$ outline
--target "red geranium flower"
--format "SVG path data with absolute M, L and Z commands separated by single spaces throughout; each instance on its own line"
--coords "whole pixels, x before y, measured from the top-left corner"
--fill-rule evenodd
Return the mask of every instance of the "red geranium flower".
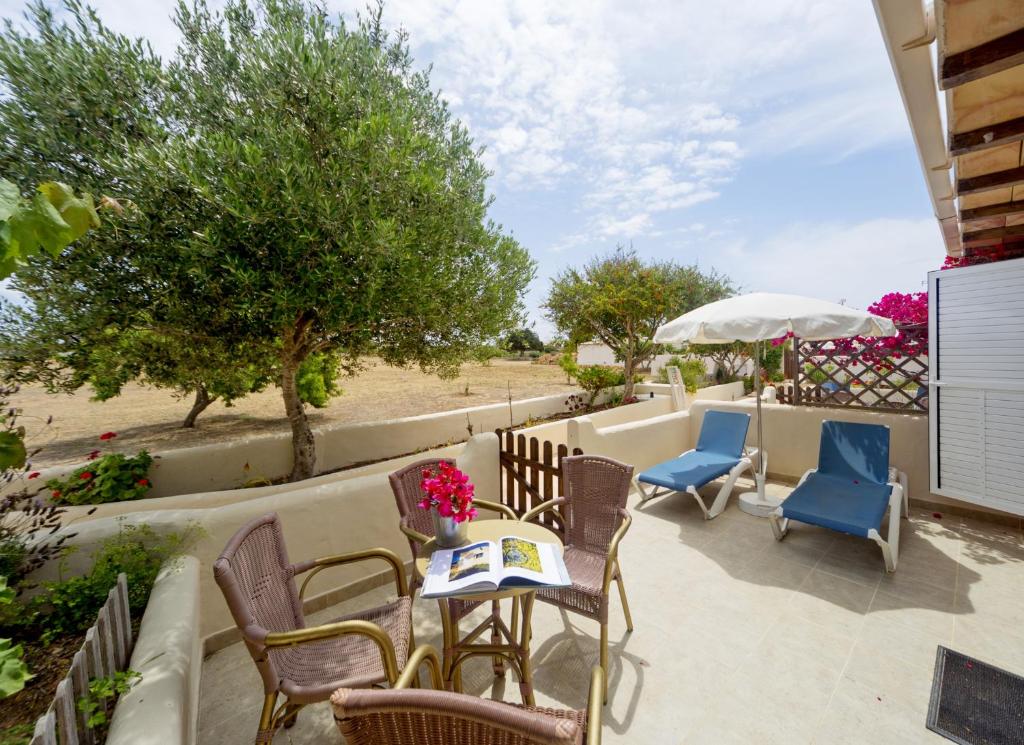
M 117 433 L 113 432 L 107 432 L 100 435 L 99 438 L 102 441 L 108 441 L 113 439 L 117 437 Z
M 88 480 L 93 478 L 93 473 L 86 471 L 86 472 L 81 473 L 79 478 L 82 480 Z
M 150 482 L 145 478 L 140 478 L 136 483 L 137 485 L 142 486 L 148 486 Z
M 31 473 L 30 473 L 27 478 L 29 479 L 33 479 L 37 478 L 41 475 L 40 472 L 36 471 Z
M 87 455 L 89 461 L 97 459 L 100 455 L 101 450 L 93 450 Z
M 57 499 L 61 497 L 61 493 L 59 490 L 56 490 L 52 491 L 51 496 L 53 499 Z

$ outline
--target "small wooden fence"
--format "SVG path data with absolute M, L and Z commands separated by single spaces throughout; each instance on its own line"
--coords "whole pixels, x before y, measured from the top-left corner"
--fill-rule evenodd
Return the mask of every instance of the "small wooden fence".
M 133 645 L 133 636 L 126 575 L 120 574 L 97 618 L 96 624 L 87 630 L 82 648 L 75 654 L 67 677 L 58 684 L 54 700 L 46 714 L 37 721 L 30 745 L 93 745 L 96 741 L 92 730 L 86 726 L 87 716 L 77 708 L 77 701 L 87 693 L 90 680 L 110 676 L 127 668 Z
M 928 408 L 927 388 L 928 366 L 926 325 L 899 327 L 900 335 L 894 349 L 887 338 L 861 338 L 840 342 L 794 340 L 795 354 L 791 364 L 795 372 L 795 382 L 777 386 L 778 401 L 798 405 L 869 408 L 924 413 Z
M 564 495 L 561 474 L 561 460 L 570 454 L 567 446 L 563 444 L 555 446 L 549 441 L 540 441 L 535 436 L 528 439 L 522 434 L 517 435 L 511 431 L 496 430 L 501 442 L 500 462 L 502 473 L 502 502 L 520 516 L 545 501 Z M 562 532 L 563 526 L 557 513 L 548 510 L 539 517 L 543 524 L 558 532 Z M 579 455 L 584 452 L 576 447 L 571 455 Z

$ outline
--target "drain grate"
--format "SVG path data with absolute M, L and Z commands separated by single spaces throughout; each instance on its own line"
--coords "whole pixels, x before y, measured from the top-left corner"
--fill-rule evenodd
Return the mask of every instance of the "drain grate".
M 1011 745 L 1024 743 L 1024 678 L 939 645 L 927 721 L 928 728 L 961 745 Z

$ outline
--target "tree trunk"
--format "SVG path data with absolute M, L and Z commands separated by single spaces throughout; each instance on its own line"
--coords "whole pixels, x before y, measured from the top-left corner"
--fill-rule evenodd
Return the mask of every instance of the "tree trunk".
M 199 384 L 196 389 L 194 402 L 182 425 L 183 428 L 194 428 L 197 417 L 210 405 L 218 399 L 218 396 L 211 396 L 203 384 Z
M 298 392 L 296 377 L 300 362 L 286 348 L 282 366 L 281 388 L 287 416 L 292 432 L 293 466 L 289 478 L 292 482 L 313 477 L 316 460 L 315 441 Z
M 623 393 L 623 401 L 627 400 L 634 395 L 634 370 L 636 362 L 631 346 L 624 358 L 624 371 L 625 379 Z

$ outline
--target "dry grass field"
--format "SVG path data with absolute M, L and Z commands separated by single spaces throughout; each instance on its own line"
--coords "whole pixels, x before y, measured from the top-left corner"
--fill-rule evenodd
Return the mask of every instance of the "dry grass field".
M 32 461 L 38 467 L 82 460 L 89 451 L 100 446 L 97 436 L 110 430 L 119 434 L 111 444 L 120 452 L 133 452 L 142 448 L 157 452 L 266 433 L 288 431 L 279 390 L 273 387 L 235 403 L 231 408 L 217 401 L 199 417 L 195 430 L 182 429 L 180 425 L 192 402 L 180 399 L 165 390 L 132 385 L 119 397 L 106 402 L 90 401 L 90 391 L 84 389 L 73 395 L 52 395 L 35 386 L 24 386 L 11 402 L 23 410 L 22 422 L 27 428 L 31 444 L 44 448 Z M 565 375 L 557 366 L 495 360 L 490 365 L 466 364 L 457 379 L 445 380 L 418 371 L 393 368 L 371 359 L 358 376 L 340 381 L 345 392 L 323 409 L 307 410 L 313 426 L 382 420 L 455 409 L 507 400 L 509 384 L 513 398 L 518 399 L 569 391 Z M 47 416 L 53 416 L 52 425 L 45 426 Z

